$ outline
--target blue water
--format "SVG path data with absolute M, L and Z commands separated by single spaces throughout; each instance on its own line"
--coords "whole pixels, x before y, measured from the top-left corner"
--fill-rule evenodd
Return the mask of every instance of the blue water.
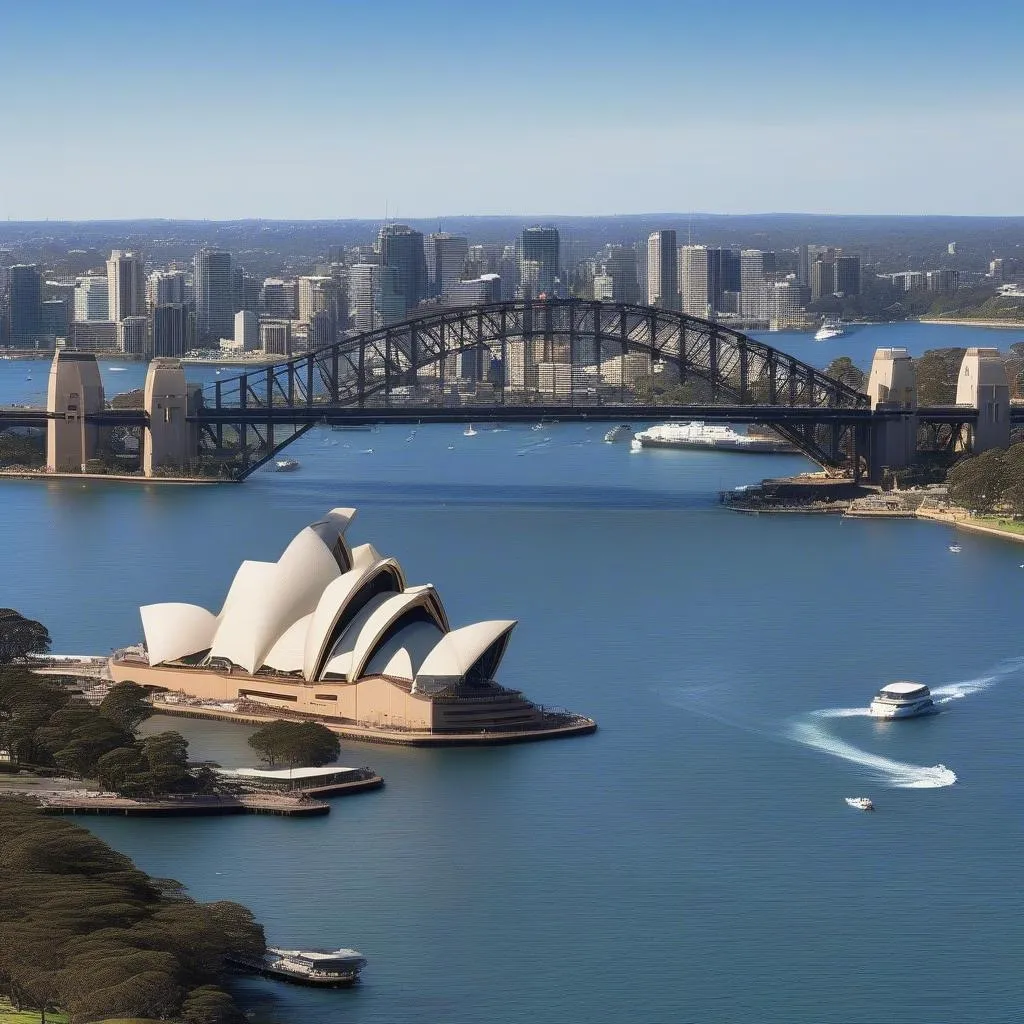
M 384 791 L 336 802 L 328 818 L 306 821 L 248 818 L 177 822 L 97 820 L 88 824 L 150 872 L 180 878 L 198 898 L 231 898 L 250 904 L 276 943 L 356 945 L 371 959 L 360 988 L 332 995 L 254 981 L 243 988 L 271 1020 L 309 1024 L 695 1022 L 1017 1021 L 1024 904 L 1019 885 L 1024 665 L 1019 632 L 1024 546 L 967 535 L 952 555 L 948 530 L 933 524 L 731 514 L 716 506 L 716 491 L 807 466 L 800 458 L 629 450 L 599 441 L 604 428 L 579 424 L 463 435 L 458 426 L 310 432 L 288 451 L 302 463 L 296 474 L 257 473 L 242 486 L 180 488 L 65 481 L 2 481 L 0 600 L 50 624 L 57 651 L 101 651 L 139 638 L 138 604 L 183 599 L 218 608 L 239 560 L 275 557 L 298 528 L 335 504 L 361 509 L 349 535 L 400 558 L 411 581 L 437 584 L 454 624 L 490 616 L 520 619 L 498 677 L 537 700 L 594 715 L 602 727 L 595 737 L 487 750 L 408 750 L 345 744 L 343 763 L 374 765 L 388 780 Z M 916 678 L 938 689 L 944 713 L 914 722 L 877 724 L 859 712 L 883 681 Z M 149 725 L 185 730 L 197 757 L 252 764 L 242 727 L 164 719 Z M 856 813 L 842 800 L 871 795 L 878 813 Z M 0 363 L 0 402 L 20 385 Z M 955 328 L 937 328 L 945 345 L 971 343 Z

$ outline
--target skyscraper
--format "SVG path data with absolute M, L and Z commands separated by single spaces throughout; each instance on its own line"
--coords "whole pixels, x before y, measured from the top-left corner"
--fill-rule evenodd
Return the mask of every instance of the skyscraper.
M 832 260 L 816 259 L 810 264 L 810 281 L 811 301 L 815 302 L 827 296 L 833 295 L 836 290 L 836 265 Z
M 542 294 L 553 296 L 556 292 L 556 285 L 559 275 L 559 231 L 553 227 L 536 226 L 524 229 L 520 237 L 518 256 L 520 284 L 526 297 L 535 298 Z M 528 262 L 536 263 L 536 276 L 534 281 L 531 267 L 529 273 L 524 273 Z
M 848 256 L 837 256 L 835 260 L 835 291 L 847 296 L 855 296 L 861 293 L 861 263 L 860 256 L 854 255 Z
M 396 294 L 402 296 L 405 314 L 414 310 L 427 295 L 428 286 L 423 234 L 402 224 L 389 224 L 381 228 L 378 238 L 381 264 L 394 270 L 396 277 Z
M 193 284 L 196 314 L 197 344 L 202 348 L 217 348 L 221 337 L 232 337 L 234 310 L 230 253 L 204 248 L 197 253 L 194 260 Z
M 672 230 L 660 230 L 650 234 L 648 239 L 647 258 L 647 304 L 666 309 L 679 310 L 681 302 L 680 295 L 676 231 Z
M 740 277 L 741 315 L 762 318 L 767 316 L 768 285 L 775 274 L 775 252 L 750 249 L 740 251 Z
M 635 303 L 639 301 L 639 293 L 636 249 L 631 246 L 608 245 L 603 263 L 604 272 L 612 281 L 612 300 L 616 302 Z
M 9 343 L 12 348 L 36 348 L 40 339 L 41 323 L 41 278 L 38 266 L 33 264 L 21 264 L 10 267 L 8 277 Z
M 142 356 L 149 355 L 149 318 L 143 315 L 132 315 L 117 321 L 117 338 L 119 350 L 127 354 Z
M 467 259 L 469 247 L 467 238 L 443 232 L 427 235 L 426 242 L 426 260 L 430 285 L 430 294 L 436 296 L 447 295 L 455 283 L 461 280 Z M 482 267 L 479 271 L 482 275 L 489 267 Z
M 683 312 L 689 315 L 704 318 L 709 315 L 710 308 L 708 248 L 702 245 L 688 245 L 679 248 L 679 284 L 681 295 L 681 307 Z
M 181 303 L 165 303 L 152 307 L 152 349 L 154 357 L 180 357 L 189 349 L 188 340 L 188 307 Z
M 109 321 L 109 293 L 107 277 L 90 276 L 78 278 L 75 288 L 74 309 L 74 320 L 83 322 L 90 321 Z
M 142 261 L 135 253 L 113 250 L 106 264 L 107 270 L 109 312 L 108 317 L 111 321 L 119 322 L 127 317 L 141 316 L 145 314 L 145 284 Z
M 180 271 L 170 271 L 168 272 L 155 272 L 149 276 L 147 284 L 148 300 L 152 306 L 171 304 L 181 304 L 186 302 L 185 274 Z

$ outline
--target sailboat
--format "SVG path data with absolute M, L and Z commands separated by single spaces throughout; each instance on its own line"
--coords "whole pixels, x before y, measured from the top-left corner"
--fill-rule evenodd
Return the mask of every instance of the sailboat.
M 478 432 L 474 428 L 473 424 L 470 423 L 463 433 L 466 437 L 476 436 Z

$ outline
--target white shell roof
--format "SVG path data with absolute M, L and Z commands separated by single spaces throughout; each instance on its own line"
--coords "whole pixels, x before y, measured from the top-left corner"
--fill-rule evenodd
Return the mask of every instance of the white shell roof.
M 472 624 L 446 633 L 422 663 L 418 675 L 425 677 L 444 678 L 461 678 L 491 645 L 516 625 L 516 620 L 490 620 Z
M 218 621 L 217 617 L 203 607 L 185 603 L 159 603 L 140 607 L 140 612 L 150 664 L 155 665 L 175 660 L 211 648 Z
M 363 675 L 381 675 L 413 682 L 422 663 L 444 634 L 434 623 L 416 621 L 399 630 L 383 644 L 376 648 L 364 667 Z
M 312 681 L 327 654 L 326 647 L 333 629 L 344 613 L 351 599 L 365 583 L 388 566 L 396 570 L 401 586 L 405 586 L 405 578 L 398 563 L 392 558 L 367 561 L 370 556 L 378 554 L 371 545 L 364 545 L 353 551 L 353 556 L 359 555 L 356 567 L 336 578 L 324 589 L 313 613 L 305 643 L 302 669 L 306 679 Z
M 294 622 L 275 643 L 265 658 L 263 664 L 278 671 L 289 673 L 302 671 L 306 637 L 313 614 L 311 613 Z
M 428 585 L 409 589 L 400 594 L 390 595 L 374 609 L 361 625 L 353 647 L 347 678 L 351 680 L 359 679 L 376 646 L 386 631 L 406 613 L 417 607 L 422 607 L 429 611 L 441 631 L 447 628 L 439 600 L 433 587 Z M 345 634 L 355 633 L 355 620 Z
M 328 674 L 340 676 L 347 680 L 354 650 L 359 637 L 367 622 L 379 607 L 392 598 L 399 595 L 385 593 L 376 596 L 366 603 L 356 614 L 330 653 L 329 658 L 319 678 L 323 678 Z

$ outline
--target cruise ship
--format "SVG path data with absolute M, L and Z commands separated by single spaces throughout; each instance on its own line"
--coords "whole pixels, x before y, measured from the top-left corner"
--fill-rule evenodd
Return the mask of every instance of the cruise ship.
M 814 341 L 826 341 L 844 335 L 844 330 L 838 320 L 826 317 L 821 326 L 814 336 Z
M 906 718 L 929 714 L 936 711 L 929 689 L 926 685 L 909 681 L 899 681 L 885 685 L 871 702 L 869 712 L 872 717 L 887 719 Z
M 632 443 L 634 447 L 723 450 L 750 453 L 791 453 L 796 450 L 788 441 L 772 436 L 763 436 L 737 433 L 730 425 L 706 424 L 700 420 L 686 423 L 671 423 L 656 425 L 636 434 Z

